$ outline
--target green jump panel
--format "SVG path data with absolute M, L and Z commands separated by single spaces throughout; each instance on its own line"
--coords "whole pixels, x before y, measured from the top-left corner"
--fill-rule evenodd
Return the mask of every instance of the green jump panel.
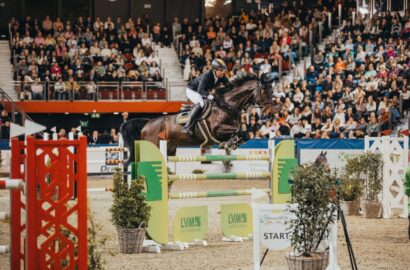
M 137 177 L 143 176 L 147 179 L 150 179 L 146 183 L 146 197 L 147 201 L 161 201 L 162 199 L 162 163 L 159 161 L 141 161 L 137 163 Z
M 250 205 L 246 203 L 240 203 L 238 204 L 225 204 L 221 205 L 221 224 L 222 232 L 223 236 L 228 237 L 234 236 L 239 237 L 247 237 L 253 233 L 253 224 L 252 209 Z
M 291 198 L 290 188 L 288 182 L 290 169 L 294 165 L 298 163 L 290 160 L 295 160 L 295 144 L 293 140 L 283 140 L 278 143 L 275 147 L 275 157 L 273 169 L 272 202 L 276 204 L 284 204 L 289 202 Z
M 168 244 L 168 194 L 167 167 L 162 155 L 157 146 L 147 141 L 135 141 L 135 155 L 137 164 L 145 164 L 143 165 L 138 165 L 136 174 L 146 176 L 147 198 L 151 199 L 146 201 L 151 207 L 151 213 L 147 229 L 149 236 L 156 242 L 162 244 Z M 144 170 L 147 170 L 154 177 L 147 177 Z M 143 171 L 138 171 L 140 169 Z
M 279 184 L 278 182 L 279 189 L 278 187 L 279 194 L 290 194 L 291 192 L 291 187 L 289 183 L 289 176 L 291 172 L 297 165 L 297 160 L 292 158 L 293 159 L 279 159 L 279 163 L 278 161 L 279 167 Z
M 175 215 L 173 226 L 173 235 L 174 241 L 189 242 L 193 242 L 196 240 L 205 240 L 208 229 L 208 206 L 198 206 L 196 207 L 184 207 L 179 209 Z

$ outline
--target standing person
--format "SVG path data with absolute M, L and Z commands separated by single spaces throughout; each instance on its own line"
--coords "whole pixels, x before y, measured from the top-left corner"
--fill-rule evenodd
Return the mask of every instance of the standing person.
M 124 122 L 128 121 L 129 113 L 127 112 L 123 112 L 122 115 L 123 121 L 121 122 L 126 123 Z
M 213 100 L 213 95 L 209 94 L 209 90 L 216 87 L 220 85 L 227 85 L 229 81 L 225 74 L 227 67 L 224 61 L 220 59 L 214 59 L 212 62 L 212 70 L 204 73 L 190 82 L 189 81 L 188 86 L 186 89 L 186 94 L 189 100 L 193 102 L 194 104 L 193 108 L 192 108 L 187 122 L 182 131 L 184 133 L 189 133 L 196 120 L 205 104 L 204 105 L 203 97 L 207 97 L 209 100 Z

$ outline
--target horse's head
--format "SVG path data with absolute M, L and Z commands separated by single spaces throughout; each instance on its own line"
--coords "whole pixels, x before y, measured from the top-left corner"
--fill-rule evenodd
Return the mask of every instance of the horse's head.
M 233 109 L 240 110 L 246 107 L 251 104 L 255 103 L 264 108 L 267 104 L 272 102 L 272 91 L 269 91 L 269 86 L 262 85 L 260 81 L 256 75 L 250 75 L 237 75 L 231 82 L 232 90 L 227 93 L 224 97 L 224 101 L 229 107 Z
M 327 152 L 321 151 L 321 152 L 317 157 L 314 163 L 315 166 L 319 167 L 323 167 L 327 170 L 331 169 L 330 168 L 326 155 L 327 155 Z

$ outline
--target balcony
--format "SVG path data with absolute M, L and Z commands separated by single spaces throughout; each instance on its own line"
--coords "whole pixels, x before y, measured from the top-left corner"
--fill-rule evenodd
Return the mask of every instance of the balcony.
M 116 82 L 44 82 L 36 81 L 34 82 L 13 82 L 13 87 L 17 94 L 19 101 L 15 102 L 21 106 L 23 110 L 29 113 L 59 113 L 114 112 L 127 111 L 132 112 L 151 113 L 178 112 L 182 101 L 170 101 L 167 88 L 160 82 L 144 82 L 138 81 Z

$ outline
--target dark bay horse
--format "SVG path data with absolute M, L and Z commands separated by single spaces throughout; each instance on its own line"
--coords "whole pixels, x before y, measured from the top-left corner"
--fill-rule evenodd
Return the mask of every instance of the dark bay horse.
M 230 90 L 221 96 L 218 92 L 210 110 L 209 116 L 198 122 L 195 127 L 192 135 L 187 134 L 180 132 L 183 126 L 176 121 L 178 114 L 162 116 L 154 119 L 132 119 L 122 124 L 120 131 L 123 138 L 125 147 L 129 149 L 129 161 L 134 160 L 134 140 L 147 140 L 159 146 L 159 140 L 168 140 L 167 149 L 168 155 L 175 155 L 177 146 L 186 146 L 211 145 L 229 141 L 237 132 L 240 124 L 240 118 L 242 110 L 246 109 L 250 104 L 257 104 L 268 112 L 271 107 L 272 97 L 271 84 L 262 84 L 256 76 L 248 76 L 239 76 L 231 81 Z

